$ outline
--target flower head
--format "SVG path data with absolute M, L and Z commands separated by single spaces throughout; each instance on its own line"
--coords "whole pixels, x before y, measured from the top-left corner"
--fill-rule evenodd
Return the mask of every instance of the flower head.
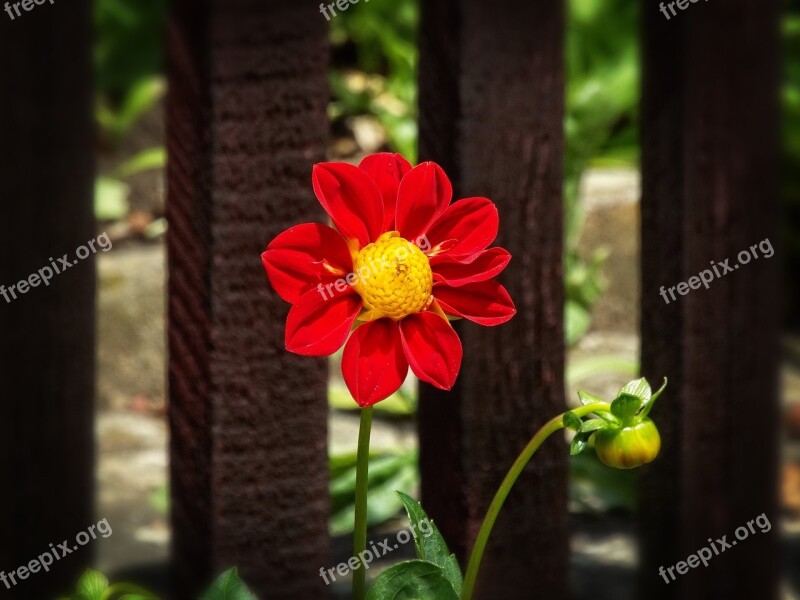
M 645 377 L 630 382 L 621 388 L 615 399 L 608 405 L 599 398 L 583 391 L 578 392 L 579 397 L 584 406 L 605 406 L 600 410 L 594 410 L 597 417 L 582 421 L 571 411 L 566 412 L 563 420 L 564 426 L 576 430 L 571 446 L 571 451 L 573 455 L 583 452 L 593 437 L 598 458 L 606 465 L 621 469 L 630 469 L 651 463 L 659 454 L 661 447 L 661 437 L 655 424 L 648 416 L 655 402 L 668 385 L 666 377 L 660 389 L 653 393 Z
M 344 163 L 321 163 L 314 166 L 312 177 L 314 192 L 335 227 L 312 222 L 295 226 L 275 237 L 261 257 L 270 281 L 278 294 L 292 305 L 286 322 L 286 348 L 293 353 L 310 356 L 326 356 L 344 346 L 342 369 L 345 383 L 359 406 L 369 406 L 391 395 L 401 386 L 410 367 L 417 377 L 442 389 L 451 389 L 461 366 L 462 347 L 449 319 L 464 318 L 483 325 L 497 325 L 508 321 L 516 312 L 507 290 L 492 279 L 506 267 L 511 255 L 501 247 L 487 248 L 496 238 L 499 221 L 496 207 L 488 198 L 468 198 L 452 203 L 452 187 L 442 168 L 430 161 L 413 167 L 399 154 L 381 153 L 367 156 L 358 167 Z

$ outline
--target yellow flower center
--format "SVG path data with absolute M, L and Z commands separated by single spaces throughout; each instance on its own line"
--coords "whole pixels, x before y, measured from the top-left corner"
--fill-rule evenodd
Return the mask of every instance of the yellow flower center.
M 427 256 L 414 244 L 398 236 L 397 232 L 386 232 L 373 243 L 367 245 L 355 256 L 354 269 L 357 279 L 354 287 L 361 296 L 367 311 L 359 320 L 371 320 L 383 317 L 389 317 L 396 320 L 420 311 L 430 303 L 433 282 L 432 271 Z

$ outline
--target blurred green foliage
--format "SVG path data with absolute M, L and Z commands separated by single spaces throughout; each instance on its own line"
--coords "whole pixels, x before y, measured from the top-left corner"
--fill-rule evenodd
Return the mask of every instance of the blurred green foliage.
M 140 82 L 161 75 L 163 71 L 163 40 L 167 6 L 167 0 L 95 0 L 94 7 L 95 38 L 94 51 L 96 84 L 100 92 L 118 102 L 130 89 Z
M 416 450 L 375 453 L 370 456 L 368 477 L 369 499 L 367 518 L 369 526 L 379 525 L 397 516 L 403 505 L 396 493 L 397 490 L 411 490 L 419 485 Z M 329 527 L 332 535 L 350 534 L 353 530 L 355 512 L 356 452 L 332 456 L 329 458 L 330 472 L 331 517 Z
M 786 2 L 787 8 L 782 24 L 784 51 L 784 81 L 782 93 L 782 124 L 783 142 L 782 165 L 782 193 L 784 201 L 784 225 L 783 240 L 786 257 L 784 261 L 788 296 L 784 306 L 793 307 L 800 305 L 800 278 L 796 277 L 800 269 L 800 1 Z M 800 315 L 789 308 L 789 320 L 794 319 L 790 326 L 800 327 Z
M 164 55 L 163 42 L 168 0 L 95 0 L 94 7 L 95 42 L 94 47 L 95 77 L 97 96 L 97 117 L 104 139 L 112 145 L 117 144 L 138 118 L 151 109 L 164 93 L 163 74 Z
M 639 71 L 637 27 L 639 4 L 621 0 L 570 0 L 566 44 L 566 75 L 564 212 L 565 216 L 565 279 L 566 293 L 565 324 L 567 344 L 572 346 L 586 333 L 591 323 L 591 309 L 605 287 L 601 270 L 608 252 L 604 248 L 597 249 L 587 258 L 578 253 L 578 244 L 583 226 L 584 216 L 579 197 L 581 177 L 589 166 L 635 166 L 638 162 L 638 139 L 637 116 Z
M 371 0 L 369 4 L 356 5 L 332 19 L 330 34 L 334 52 L 333 66 L 330 77 L 333 98 L 329 110 L 332 120 L 367 114 L 375 116 L 386 131 L 391 147 L 416 163 L 417 147 L 416 101 L 417 93 L 416 77 L 418 56 L 416 39 L 418 20 L 418 0 Z

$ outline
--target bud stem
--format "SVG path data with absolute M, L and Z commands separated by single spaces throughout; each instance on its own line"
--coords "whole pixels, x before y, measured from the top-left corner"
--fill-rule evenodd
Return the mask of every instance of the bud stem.
M 478 533 L 470 556 L 462 590 L 461 600 L 471 600 L 481 561 L 494 524 L 509 493 L 522 471 L 545 440 L 551 435 L 564 427 L 563 422 L 563 413 L 548 422 L 538 430 L 511 467 L 495 495 L 492 501 Z M 610 412 L 610 404 L 603 402 L 598 402 L 576 408 L 571 411 L 580 418 L 594 412 L 601 411 Z

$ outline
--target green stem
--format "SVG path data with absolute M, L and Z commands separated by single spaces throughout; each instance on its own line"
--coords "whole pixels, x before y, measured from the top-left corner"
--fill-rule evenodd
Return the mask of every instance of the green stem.
M 368 482 L 370 436 L 372 421 L 373 409 L 371 406 L 362 409 L 361 414 L 357 454 L 355 505 L 354 547 L 353 556 L 360 557 L 366 549 L 367 539 L 367 504 Z M 352 595 L 354 600 L 364 600 L 366 591 L 366 568 L 361 562 L 352 574 L 353 578 Z
M 563 428 L 563 413 L 548 422 L 538 430 L 511 467 L 495 495 L 492 501 L 476 538 L 469 561 L 462 589 L 461 600 L 471 600 L 478 572 L 485 549 L 493 527 L 499 513 L 510 491 L 526 465 L 545 440 L 555 432 Z M 582 417 L 594 412 L 610 410 L 610 405 L 606 403 L 593 403 L 572 410 L 577 416 Z

